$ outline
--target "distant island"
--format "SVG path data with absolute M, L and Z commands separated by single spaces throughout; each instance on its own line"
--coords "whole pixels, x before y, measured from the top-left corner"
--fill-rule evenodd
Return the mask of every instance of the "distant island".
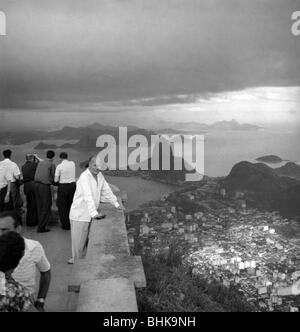
M 38 143 L 34 148 L 36 150 L 41 150 L 54 149 L 52 150 L 61 149 L 73 149 L 79 151 L 89 151 L 93 152 L 98 151 L 98 150 L 95 145 L 95 139 L 89 138 L 85 139 L 81 139 L 79 142 L 75 143 L 66 143 L 59 146 L 59 145 L 54 144 L 50 144 L 42 142 Z
M 0 131 L 0 144 L 7 145 L 21 145 L 35 141 L 41 141 L 34 149 L 46 149 L 50 148 L 54 149 L 59 148 L 65 149 L 68 148 L 72 148 L 80 151 L 90 149 L 95 150 L 95 144 L 98 137 L 102 135 L 111 135 L 118 141 L 119 127 L 108 126 L 97 123 L 96 123 L 83 127 L 76 127 L 66 126 L 59 130 L 53 131 L 42 131 L 38 130 L 34 131 L 25 130 L 13 131 Z M 135 135 L 142 135 L 148 138 L 152 135 L 156 134 L 155 132 L 132 126 L 128 126 L 128 137 Z M 67 143 L 60 146 L 53 144 L 43 143 L 48 140 L 78 140 L 78 142 L 73 144 Z
M 34 148 L 36 150 L 52 149 L 56 149 L 60 147 L 54 144 L 50 144 L 42 142 L 38 143 Z
M 264 156 L 256 159 L 257 161 L 269 163 L 279 163 L 285 160 L 283 160 L 283 159 L 275 155 L 266 155 L 268 156 Z
M 19 145 L 31 142 L 32 141 L 41 141 L 33 148 L 37 150 L 58 149 L 73 149 L 77 151 L 90 151 L 92 152 L 99 151 L 95 144 L 98 137 L 102 135 L 111 135 L 118 143 L 119 139 L 119 127 L 106 126 L 98 123 L 95 123 L 86 127 L 71 127 L 67 126 L 59 130 L 46 132 L 34 131 L 30 133 L 21 132 L 17 134 L 7 132 L 5 133 L 0 133 L 0 143 L 4 144 Z M 149 140 L 151 136 L 156 134 L 155 132 L 132 126 L 127 126 L 128 134 L 128 140 L 131 136 L 138 135 L 143 135 Z M 75 143 L 66 143 L 59 146 L 55 144 L 45 143 L 46 140 L 79 140 Z
M 256 131 L 263 128 L 256 125 L 250 124 L 242 124 L 234 120 L 229 121 L 219 121 L 212 124 L 199 123 L 195 122 L 179 123 L 168 123 L 168 127 L 160 127 L 159 129 L 155 129 L 157 132 L 162 133 L 176 134 L 183 133 L 200 133 L 204 134 L 209 132 L 224 131 Z

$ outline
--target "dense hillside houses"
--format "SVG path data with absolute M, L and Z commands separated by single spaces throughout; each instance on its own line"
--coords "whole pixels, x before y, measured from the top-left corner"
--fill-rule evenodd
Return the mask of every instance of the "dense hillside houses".
M 277 211 L 255 208 L 248 205 L 247 193 L 244 188 L 240 189 L 236 187 L 234 193 L 223 187 L 224 182 L 228 184 L 232 177 L 232 173 L 226 180 L 206 178 L 202 181 L 165 196 L 159 201 L 146 204 L 140 210 L 127 214 L 127 222 L 129 242 L 133 252 L 146 257 L 163 252 L 167 255 L 173 242 L 184 251 L 183 259 L 186 265 L 191 267 L 194 274 L 209 282 L 218 282 L 229 288 L 234 288 L 247 298 L 247 301 L 259 311 L 298 311 L 300 306 L 300 225 L 295 218 L 286 218 Z M 274 175 L 273 179 L 279 180 Z

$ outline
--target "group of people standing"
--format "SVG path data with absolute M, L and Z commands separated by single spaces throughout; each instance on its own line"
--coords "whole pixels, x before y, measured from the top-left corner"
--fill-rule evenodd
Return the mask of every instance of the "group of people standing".
M 63 229 L 70 230 L 70 225 L 69 214 L 74 195 L 76 188 L 76 171 L 74 162 L 68 160 L 68 155 L 64 151 L 60 155 L 61 162 L 56 168 L 53 161 L 55 156 L 54 151 L 47 151 L 45 161 L 32 154 L 27 154 L 25 164 L 19 169 L 18 165 L 11 160 L 12 152 L 8 150 L 3 151 L 4 160 L 0 162 L 0 188 L 1 192 L 0 203 L 0 212 L 7 210 L 14 210 L 22 219 L 23 209 L 23 202 L 20 193 L 20 186 L 24 183 L 24 193 L 26 197 L 26 226 L 36 226 L 39 233 L 49 232 L 48 226 L 51 217 L 52 197 L 51 185 L 58 186 L 57 195 L 57 205 L 61 224 Z
M 37 231 L 41 233 L 50 231 L 47 227 L 51 215 L 52 199 L 51 185 L 58 185 L 57 199 L 56 203 L 62 228 L 66 230 L 71 230 L 72 256 L 68 263 L 73 264 L 76 260 L 84 257 L 86 250 L 92 220 L 102 219 L 106 216 L 99 212 L 100 202 L 110 203 L 119 210 L 125 210 L 112 191 L 101 172 L 101 166 L 96 156 L 90 158 L 87 168 L 76 182 L 75 173 L 75 163 L 68 160 L 68 155 L 64 151 L 60 155 L 61 162 L 56 168 L 53 161 L 56 154 L 52 151 L 47 151 L 45 160 L 39 159 L 36 155 L 30 154 L 26 155 L 26 162 L 20 170 L 16 164 L 10 160 L 12 154 L 10 150 L 5 150 L 3 154 L 5 159 L 0 164 L 0 299 L 0 311 L 27 311 L 30 307 L 44 312 L 44 305 L 51 279 L 50 264 L 40 243 L 21 236 L 22 214 L 22 202 L 20 194 L 20 186 L 24 183 L 24 191 L 26 198 L 26 225 L 31 226 L 37 226 Z M 40 283 L 37 298 L 35 294 L 36 269 L 40 272 Z

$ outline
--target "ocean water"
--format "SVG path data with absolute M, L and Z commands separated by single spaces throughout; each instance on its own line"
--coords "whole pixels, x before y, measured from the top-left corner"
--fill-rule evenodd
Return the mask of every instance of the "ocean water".
M 249 132 L 243 131 L 208 134 L 205 138 L 205 174 L 213 176 L 221 176 L 228 175 L 233 165 L 243 160 L 253 162 L 258 162 L 254 159 L 268 155 L 277 155 L 283 159 L 299 163 L 300 159 L 300 148 L 299 144 L 300 140 L 300 132 L 294 132 L 282 131 L 282 132 L 266 130 L 259 130 L 257 131 Z M 271 167 L 276 168 L 281 166 L 287 162 L 275 164 L 267 164 Z
M 300 161 L 300 150 L 299 146 L 300 138 L 300 132 L 284 131 L 259 130 L 257 131 L 238 131 L 216 132 L 210 133 L 204 136 L 204 174 L 210 176 L 227 176 L 234 164 L 244 160 L 255 162 L 256 158 L 271 154 L 279 156 L 283 159 L 298 162 Z M 140 200 L 139 195 L 146 196 L 151 199 L 164 192 L 169 187 L 156 183 L 153 185 L 150 181 L 146 181 L 136 178 L 129 179 L 123 178 L 119 180 L 121 189 L 130 188 L 134 193 L 136 190 L 136 201 Z M 46 150 L 32 150 L 40 142 L 31 142 L 20 146 L 8 146 L 0 145 L 0 151 L 4 150 L 5 148 L 9 148 L 13 151 L 13 155 L 12 159 L 20 166 L 25 163 L 25 154 L 32 152 L 37 153 L 41 158 L 45 158 Z M 80 152 L 72 149 L 68 149 L 69 158 L 75 162 L 77 166 L 77 178 L 82 171 L 79 167 L 79 163 L 86 160 L 91 156 L 91 152 L 87 151 Z M 46 142 L 58 145 L 68 142 L 73 143 L 76 141 L 50 140 Z M 272 167 L 281 167 L 285 162 L 277 164 L 268 164 Z M 59 163 L 58 155 L 62 150 L 56 150 L 57 157 L 55 162 Z M 117 181 L 112 179 L 113 183 Z M 159 188 L 156 192 L 155 188 Z
M 125 190 L 127 193 L 128 200 L 126 203 L 126 211 L 137 209 L 141 204 L 148 202 L 152 200 L 158 200 L 164 195 L 175 191 L 177 187 L 167 184 L 146 180 L 136 177 L 116 177 L 106 176 L 107 181 L 119 187 L 121 190 Z

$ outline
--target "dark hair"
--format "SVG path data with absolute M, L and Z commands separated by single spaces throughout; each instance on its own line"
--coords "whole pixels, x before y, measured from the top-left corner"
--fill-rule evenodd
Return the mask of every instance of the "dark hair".
M 46 157 L 49 159 L 53 159 L 55 155 L 55 152 L 51 150 L 47 151 Z
M 35 158 L 33 154 L 27 154 L 26 157 L 26 161 L 34 161 Z
M 68 154 L 65 152 L 61 152 L 59 156 L 60 159 L 67 159 L 68 158 Z
M 92 160 L 95 156 L 93 155 L 91 156 L 90 156 L 88 160 L 81 163 L 82 164 L 82 168 L 89 168 L 90 164 Z
M 22 225 L 22 222 L 20 216 L 14 211 L 4 211 L 0 213 L 0 219 L 5 219 L 3 218 L 11 217 L 13 219 L 14 223 L 14 228 L 18 228 L 17 227 Z
M 3 153 L 4 158 L 10 158 L 12 154 L 12 151 L 8 149 L 9 150 L 4 150 Z
M 24 240 L 22 236 L 15 232 L 11 231 L 4 234 L 0 236 L 0 271 L 5 272 L 15 269 L 18 265 L 20 261 L 24 254 L 25 244 Z

